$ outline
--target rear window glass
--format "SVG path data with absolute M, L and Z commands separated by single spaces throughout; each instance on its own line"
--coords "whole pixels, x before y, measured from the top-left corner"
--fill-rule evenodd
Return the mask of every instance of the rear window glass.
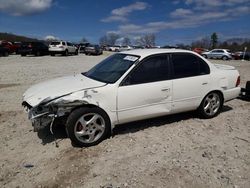
M 191 54 L 185 53 L 175 53 L 173 54 L 172 55 L 173 66 L 174 72 L 174 78 L 182 78 L 196 76 L 200 75 L 209 74 L 210 72 L 210 70 L 207 64 L 201 59 Z
M 61 43 L 59 42 L 51 42 L 51 45 L 59 45 Z

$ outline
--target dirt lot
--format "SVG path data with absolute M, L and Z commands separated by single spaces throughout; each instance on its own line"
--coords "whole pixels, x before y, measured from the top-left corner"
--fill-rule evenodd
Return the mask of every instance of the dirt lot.
M 45 80 L 61 76 L 82 72 L 87 70 L 106 56 L 106 54 L 101 56 L 87 56 L 83 55 L 67 57 L 22 57 L 15 55 L 7 57 L 0 57 L 0 183 L 0 187 L 127 187 L 183 187 L 188 188 L 203 187 L 219 187 L 250 188 L 250 102 L 243 101 L 238 99 L 229 102 L 224 105 L 223 111 L 218 117 L 207 120 L 199 119 L 195 112 L 181 114 L 158 118 L 119 126 L 115 129 L 113 137 L 104 141 L 96 146 L 88 148 L 75 148 L 71 146 L 70 140 L 66 138 L 65 132 L 60 129 L 55 130 L 58 143 L 57 148 L 53 138 L 47 129 L 38 133 L 33 132 L 31 125 L 21 106 L 23 92 L 32 84 Z M 245 85 L 246 80 L 250 80 L 250 61 L 213 61 L 217 63 L 222 63 L 236 66 L 241 73 L 242 85 Z

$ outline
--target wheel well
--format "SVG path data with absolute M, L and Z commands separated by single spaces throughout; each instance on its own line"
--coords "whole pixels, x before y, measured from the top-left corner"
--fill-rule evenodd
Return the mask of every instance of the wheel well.
M 111 119 L 107 112 L 102 108 L 96 105 L 92 104 L 82 104 L 84 105 L 76 106 L 76 107 L 71 109 L 70 113 L 72 113 L 74 110 L 85 107 L 86 108 L 98 108 L 102 110 L 107 116 L 109 119 L 109 120 L 111 124 Z

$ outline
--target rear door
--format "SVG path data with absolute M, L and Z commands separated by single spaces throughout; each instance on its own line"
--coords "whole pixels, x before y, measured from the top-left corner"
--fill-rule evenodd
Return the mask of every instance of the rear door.
M 150 57 L 142 61 L 138 66 L 133 69 L 123 81 L 120 85 L 118 89 L 117 110 L 118 115 L 119 123 L 123 123 L 142 119 L 154 117 L 167 114 L 171 112 L 172 88 L 172 80 L 170 80 L 170 70 L 169 66 L 168 55 L 162 54 Z
M 174 112 L 186 111 L 196 109 L 199 105 L 201 101 L 204 97 L 210 90 L 211 86 L 210 71 L 209 67 L 206 62 L 197 56 L 191 53 L 173 53 L 171 57 L 172 68 L 173 72 L 172 71 L 173 85 L 173 105 L 172 107 Z

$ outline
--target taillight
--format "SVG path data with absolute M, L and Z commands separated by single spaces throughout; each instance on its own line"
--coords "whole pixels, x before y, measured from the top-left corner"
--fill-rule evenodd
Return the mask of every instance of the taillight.
M 30 44 L 27 46 L 30 48 L 32 48 L 32 45 Z
M 238 76 L 236 83 L 236 87 L 238 87 L 240 84 L 240 76 Z

